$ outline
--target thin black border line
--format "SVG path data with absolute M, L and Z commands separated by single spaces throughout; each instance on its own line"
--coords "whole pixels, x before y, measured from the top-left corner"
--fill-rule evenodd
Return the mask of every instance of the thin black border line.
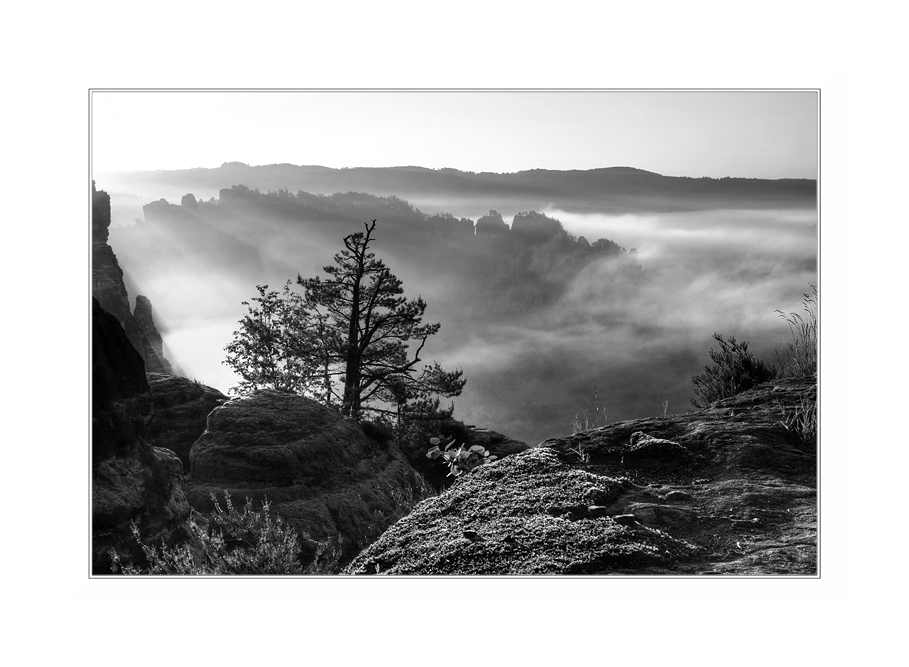
M 817 94 L 817 148 L 816 209 L 817 225 L 818 345 L 817 406 L 818 416 L 816 480 L 817 548 L 816 575 L 620 575 L 616 574 L 576 575 L 385 575 L 368 579 L 389 579 L 448 580 L 458 578 L 489 580 L 539 579 L 608 581 L 617 579 L 670 580 L 756 580 L 760 581 L 777 580 L 793 581 L 821 579 L 821 446 L 821 318 L 820 314 L 821 292 L 821 135 L 821 88 L 814 88 L 656 89 L 540 88 L 429 89 L 425 88 L 403 89 L 372 88 L 364 89 L 338 88 L 299 89 L 294 88 L 237 89 L 223 88 L 88 88 L 88 135 L 88 236 L 89 258 L 88 267 L 89 305 L 91 296 L 91 259 L 92 255 L 91 218 L 92 207 L 91 182 L 93 171 L 93 94 L 119 92 L 388 92 L 725 92 L 813 92 Z M 232 580 L 291 579 L 366 580 L 366 577 L 335 575 L 151 575 L 128 577 L 112 574 L 92 575 L 92 452 L 91 448 L 92 376 L 91 317 L 89 317 L 89 374 L 88 419 L 89 483 L 88 580 L 208 580 L 217 579 Z

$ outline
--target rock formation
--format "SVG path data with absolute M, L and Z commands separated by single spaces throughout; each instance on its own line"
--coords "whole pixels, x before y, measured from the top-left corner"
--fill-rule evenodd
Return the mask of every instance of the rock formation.
M 490 210 L 488 214 L 479 218 L 476 224 L 476 236 L 496 236 L 509 233 L 510 229 L 498 212 L 494 210 Z
M 472 220 L 463 217 L 459 219 L 449 214 L 439 214 L 428 219 L 428 227 L 435 236 L 452 239 L 461 239 L 474 236 L 474 224 Z
M 148 222 L 171 221 L 185 221 L 189 220 L 194 211 L 198 210 L 198 204 L 195 200 L 194 196 L 190 194 L 183 197 L 180 205 L 171 204 L 164 198 L 149 203 L 142 207 L 144 220 Z M 192 203 L 186 198 L 192 196 Z M 191 205 L 196 202 L 196 206 Z
M 208 414 L 215 408 L 227 401 L 228 397 L 217 390 L 186 378 L 163 374 L 151 373 L 146 375 L 154 408 L 154 416 L 143 432 L 145 440 L 153 445 L 173 450 L 180 459 L 186 472 L 190 471 L 189 453 L 193 444 L 205 431 Z
M 310 399 L 272 390 L 260 390 L 244 397 L 233 399 L 214 409 L 208 416 L 207 429 L 190 450 L 190 475 L 187 481 L 189 501 L 195 509 L 205 512 L 212 510 L 211 493 L 220 498 L 225 490 L 237 498 L 252 498 L 257 507 L 267 497 L 274 511 L 310 538 L 304 546 L 304 558 L 311 560 L 316 556 L 315 540 L 340 542 L 340 560 L 345 563 L 424 496 L 427 490 L 424 480 L 415 472 L 392 442 L 380 442 L 366 435 L 360 426 Z
M 191 511 L 182 488 L 182 464 L 173 452 L 147 444 L 142 438 L 142 431 L 152 418 L 153 407 L 141 357 L 131 344 L 117 319 L 102 308 L 97 299 L 93 298 L 92 331 L 92 573 L 111 574 L 110 550 L 115 549 L 123 556 L 141 562 L 143 555 L 131 535 L 130 522 L 137 522 L 144 540 L 155 542 L 164 539 L 171 544 L 184 536 L 183 524 Z
M 110 197 L 106 192 L 97 190 L 93 181 L 92 189 L 92 296 L 97 299 L 104 310 L 113 315 L 123 328 L 129 341 L 142 357 L 149 372 L 171 373 L 173 369 L 163 354 L 161 337 L 153 321 L 151 305 L 148 299 L 142 295 L 137 296 L 135 314 L 130 309 L 129 298 L 123 279 L 123 272 L 112 249 L 108 244 L 109 229 L 111 222 Z
M 482 466 L 464 476 L 440 496 L 424 501 L 353 560 L 345 572 L 359 574 L 677 574 L 814 575 L 817 569 L 816 443 L 798 430 L 793 414 L 809 415 L 816 401 L 816 385 L 806 381 L 785 380 L 755 388 L 696 412 L 620 423 L 544 442 L 537 447 Z
M 536 242 L 541 242 L 556 237 L 566 237 L 567 235 L 560 221 L 549 217 L 543 214 L 532 211 L 524 213 L 519 213 L 514 216 L 511 228 L 511 232 L 514 237 Z

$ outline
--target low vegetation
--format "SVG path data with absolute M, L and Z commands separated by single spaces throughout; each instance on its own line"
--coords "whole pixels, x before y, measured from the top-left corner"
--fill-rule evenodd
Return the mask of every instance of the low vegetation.
M 732 336 L 726 341 L 721 334 L 714 333 L 713 337 L 719 345 L 719 349 L 710 349 L 709 356 L 713 363 L 704 366 L 702 373 L 691 377 L 695 387 L 696 396 L 689 399 L 696 408 L 704 408 L 719 400 L 730 397 L 776 377 L 777 371 L 773 366 L 758 359 L 748 350 L 748 341 L 739 342 Z
M 812 285 L 811 292 L 803 295 L 803 306 L 804 314 L 776 312 L 789 326 L 792 341 L 787 341 L 783 350 L 777 352 L 777 362 L 775 366 L 756 358 L 748 349 L 748 341 L 737 342 L 733 336 L 726 341 L 721 334 L 714 333 L 713 337 L 719 345 L 719 349 L 708 352 L 713 363 L 703 367 L 703 372 L 692 377 L 696 395 L 690 399 L 694 406 L 700 408 L 706 407 L 716 401 L 730 397 L 764 382 L 779 378 L 791 378 L 802 379 L 815 377 L 817 372 L 818 298 L 817 287 Z M 816 406 L 812 406 L 814 412 L 810 419 L 816 422 Z M 798 421 L 810 418 L 800 414 Z M 806 414 L 809 408 L 805 406 L 802 411 Z
M 115 551 L 111 552 L 113 573 L 121 572 L 126 575 L 148 574 L 155 575 L 280 575 L 304 573 L 300 560 L 301 548 L 300 539 L 295 530 L 278 517 L 272 515 L 267 500 L 258 511 L 254 510 L 250 498 L 241 510 L 234 506 L 229 495 L 225 492 L 225 508 L 221 507 L 212 493 L 215 508 L 206 527 L 190 519 L 189 528 L 192 538 L 188 544 L 169 546 L 163 544 L 159 547 L 143 542 L 137 525 L 132 523 L 132 534 L 146 557 L 147 567 L 121 562 L 121 556 Z
M 811 292 L 803 295 L 803 307 L 804 315 L 793 313 L 786 314 L 781 311 L 776 311 L 780 317 L 788 324 L 792 340 L 785 343 L 785 348 L 782 353 L 777 352 L 778 366 L 778 373 L 780 377 L 802 378 L 812 378 L 817 372 L 818 305 L 818 291 L 816 286 L 811 285 Z
M 797 405 L 790 409 L 781 408 L 782 414 L 781 425 L 788 431 L 795 434 L 803 444 L 810 445 L 816 442 L 817 434 L 817 407 L 816 402 L 803 397 Z
M 480 445 L 467 446 L 466 442 L 457 447 L 454 439 L 447 444 L 444 450 L 440 448 L 440 438 L 430 438 L 430 444 L 434 446 L 426 453 L 427 458 L 433 459 L 440 458 L 448 465 L 449 471 L 448 475 L 457 477 L 464 473 L 472 470 L 481 464 L 495 460 L 497 457 Z

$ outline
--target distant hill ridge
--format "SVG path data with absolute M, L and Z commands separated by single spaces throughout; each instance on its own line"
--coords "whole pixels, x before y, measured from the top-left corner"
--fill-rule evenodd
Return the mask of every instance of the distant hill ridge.
M 237 162 L 226 162 L 219 167 L 176 170 L 123 172 L 103 175 L 121 190 L 156 197 L 173 190 L 192 191 L 216 191 L 241 183 L 253 189 L 298 191 L 325 194 L 355 190 L 383 196 L 398 195 L 421 205 L 424 198 L 444 198 L 452 203 L 466 200 L 517 199 L 539 209 L 548 204 L 567 210 L 633 211 L 638 210 L 701 210 L 721 207 L 742 208 L 813 207 L 816 202 L 816 181 L 812 179 L 698 178 L 667 176 L 627 166 L 580 170 L 535 169 L 510 173 L 472 172 L 448 168 L 436 169 L 414 166 L 333 168 L 315 165 L 276 164 L 252 166 Z

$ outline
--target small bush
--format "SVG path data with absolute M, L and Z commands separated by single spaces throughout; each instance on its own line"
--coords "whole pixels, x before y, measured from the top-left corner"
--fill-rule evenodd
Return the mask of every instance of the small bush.
M 434 437 L 444 441 L 455 440 L 472 444 L 470 430 L 461 422 L 452 418 L 448 412 L 440 412 L 420 418 L 407 418 L 397 433 L 396 442 L 409 463 L 415 468 L 436 491 L 441 491 L 453 481 L 436 463 L 426 458 L 426 442 Z
M 787 342 L 783 353 L 777 352 L 778 368 L 779 376 L 786 378 L 811 378 L 817 373 L 818 297 L 817 286 L 811 285 L 811 293 L 803 295 L 803 304 L 804 316 L 796 313 L 785 314 L 781 311 L 776 311 L 783 320 L 788 324 L 792 338 L 792 342 Z
M 225 491 L 225 508 L 220 507 L 213 493 L 214 509 L 208 527 L 203 527 L 190 518 L 189 528 L 195 548 L 187 544 L 169 547 L 165 543 L 158 547 L 142 542 L 137 524 L 132 524 L 132 533 L 150 565 L 146 570 L 121 561 L 119 554 L 112 552 L 112 571 L 130 575 L 142 574 L 163 575 L 267 575 L 298 574 L 303 572 L 300 561 L 301 546 L 297 532 L 278 517 L 269 514 L 269 503 L 265 501 L 260 511 L 254 511 L 249 498 L 241 511 L 234 507 L 229 495 Z
M 691 378 L 695 386 L 696 397 L 689 399 L 696 408 L 704 408 L 717 401 L 737 394 L 776 377 L 776 371 L 774 367 L 754 357 L 748 350 L 748 341 L 738 342 L 732 337 L 725 341 L 721 334 L 714 333 L 713 337 L 719 345 L 719 350 L 710 349 L 709 355 L 714 364 L 704 366 L 704 372 Z

